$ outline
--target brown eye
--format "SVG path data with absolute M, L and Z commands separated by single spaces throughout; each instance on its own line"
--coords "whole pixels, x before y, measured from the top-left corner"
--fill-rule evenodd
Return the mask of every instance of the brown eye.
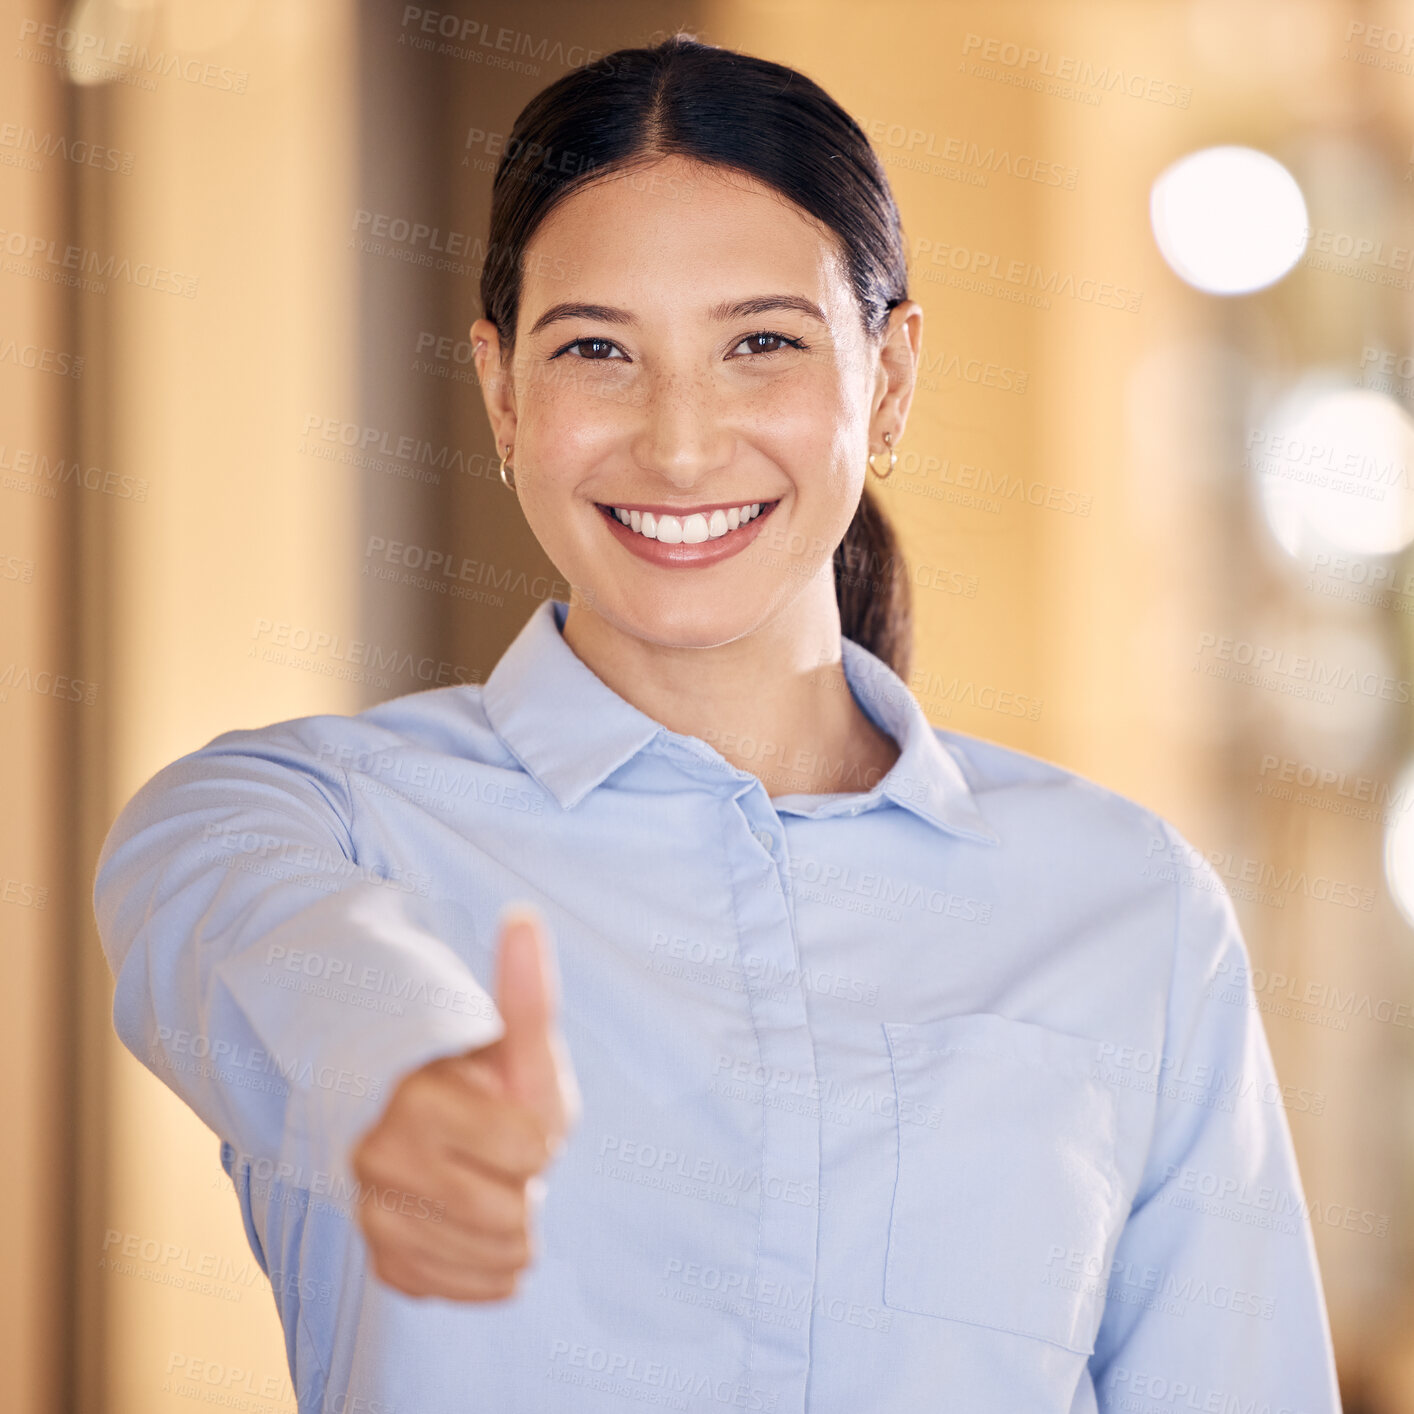
M 761 331 L 745 337 L 737 347 L 739 349 L 745 348 L 748 353 L 760 355 L 773 354 L 785 347 L 804 347 L 800 341 L 770 331 Z
M 616 347 L 611 341 L 595 338 L 581 339 L 568 346 L 566 352 L 570 349 L 581 350 L 588 348 L 593 349 L 591 353 L 580 352 L 579 357 L 597 361 L 603 361 L 609 356 L 609 352 Z

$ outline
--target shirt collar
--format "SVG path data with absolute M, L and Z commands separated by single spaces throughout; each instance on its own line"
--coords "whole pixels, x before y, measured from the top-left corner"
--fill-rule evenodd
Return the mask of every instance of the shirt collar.
M 677 735 L 618 695 L 579 658 L 561 636 L 567 603 L 547 598 L 534 612 L 504 653 L 482 687 L 481 701 L 493 730 L 526 770 L 567 810 L 658 737 L 692 744 L 693 754 L 720 760 L 725 775 L 751 785 L 749 773 L 734 770 L 708 743 Z M 942 745 L 908 686 L 880 659 L 852 639 L 842 638 L 842 664 L 847 682 L 864 712 L 901 746 L 897 763 L 864 799 L 889 800 L 944 831 L 999 845 L 1001 838 L 981 814 L 956 758 Z M 842 801 L 822 804 L 818 816 L 858 812 L 858 804 Z

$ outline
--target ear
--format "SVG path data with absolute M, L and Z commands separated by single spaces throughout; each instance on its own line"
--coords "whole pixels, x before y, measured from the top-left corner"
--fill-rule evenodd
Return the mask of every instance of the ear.
M 475 321 L 469 331 L 480 386 L 489 421 L 496 439 L 496 455 L 500 457 L 507 444 L 514 446 L 517 425 L 514 390 L 508 361 L 503 362 L 503 351 L 499 333 L 493 322 L 483 318 Z
M 921 351 L 923 309 L 916 301 L 905 300 L 892 309 L 879 349 L 879 359 L 870 419 L 870 446 L 880 442 L 884 431 L 892 431 L 895 446 L 900 441 L 916 385 L 917 370 Z

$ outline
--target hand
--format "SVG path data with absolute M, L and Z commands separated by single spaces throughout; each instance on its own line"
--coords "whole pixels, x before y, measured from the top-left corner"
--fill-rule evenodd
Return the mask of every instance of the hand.
M 350 1162 L 360 1186 L 359 1220 L 377 1278 L 405 1294 L 468 1301 L 500 1301 L 516 1294 L 519 1272 L 532 1260 L 531 1215 L 545 1182 L 538 1176 L 555 1155 L 580 1111 L 580 1098 L 569 1058 L 556 1025 L 557 999 L 544 923 L 533 909 L 506 918 L 498 940 L 496 1004 L 506 1027 L 500 1040 L 467 1053 L 436 1060 L 407 1075 L 396 1088 L 380 1120 L 356 1143 Z M 389 1201 L 388 1192 L 412 1197 L 413 1201 Z

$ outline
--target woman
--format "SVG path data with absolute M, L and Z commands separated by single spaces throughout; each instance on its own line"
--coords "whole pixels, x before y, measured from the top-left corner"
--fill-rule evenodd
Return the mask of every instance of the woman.
M 272 1280 L 301 1411 L 622 1410 L 630 1400 L 687 1410 L 1004 1411 L 1338 1408 L 1329 1333 L 1300 1179 L 1235 916 L 1215 874 L 1166 820 L 1056 765 L 929 724 L 908 688 L 908 581 L 865 479 L 891 470 L 913 394 L 923 312 L 907 296 L 903 235 L 882 169 L 857 125 L 797 71 L 679 37 L 619 52 L 557 80 L 521 112 L 495 180 L 490 249 L 472 341 L 506 482 L 573 597 L 540 605 L 484 684 L 415 692 L 365 711 L 228 732 L 158 773 L 124 809 L 105 844 L 94 892 L 122 1039 L 219 1133 L 253 1250 Z

